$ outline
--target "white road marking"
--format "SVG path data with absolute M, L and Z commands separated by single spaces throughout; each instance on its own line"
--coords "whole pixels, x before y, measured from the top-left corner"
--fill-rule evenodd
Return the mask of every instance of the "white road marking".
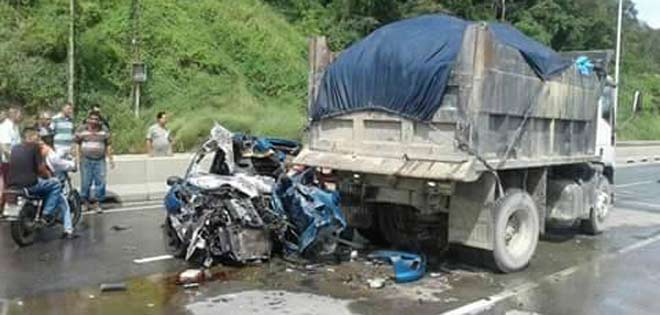
M 100 215 L 105 214 L 123 212 L 128 212 L 139 211 L 150 210 L 159 209 L 163 208 L 163 206 L 159 204 L 157 205 L 144 206 L 134 207 L 120 208 L 104 210 Z M 93 215 L 98 214 L 95 212 L 84 212 L 83 215 Z
M 647 246 L 660 240 L 660 234 L 630 245 L 611 253 L 602 255 L 594 259 L 584 263 L 564 269 L 558 272 L 546 276 L 534 282 L 527 282 L 513 288 L 504 290 L 497 294 L 473 302 L 443 313 L 441 315 L 468 315 L 479 314 L 490 309 L 498 303 L 520 294 L 528 292 L 538 287 L 542 284 L 565 279 L 574 273 L 578 271 L 581 267 L 599 260 L 610 259 Z
M 158 261 L 173 259 L 174 257 L 171 255 L 159 255 L 161 256 L 148 257 L 144 258 L 134 259 L 133 262 L 137 264 L 143 264 Z
M 634 250 L 636 250 L 649 245 L 659 240 L 660 240 L 660 234 L 659 234 L 647 239 L 628 246 L 621 249 L 616 252 L 617 255 L 625 254 Z
M 646 181 L 636 182 L 623 184 L 615 185 L 615 188 L 621 188 L 634 186 L 648 184 L 655 183 L 659 182 L 656 180 L 650 180 Z
M 164 202 L 161 200 L 149 200 L 145 201 L 137 201 L 121 203 L 121 207 L 130 207 L 138 205 L 150 205 L 161 204 Z
M 7 315 L 9 310 L 9 300 L 0 298 L 0 315 Z
M 623 200 L 619 201 L 614 201 L 617 206 L 622 205 L 620 204 L 631 206 L 629 205 L 636 206 L 640 206 L 650 208 L 656 210 L 660 210 L 660 206 L 657 204 L 650 203 L 638 201 L 628 200 Z

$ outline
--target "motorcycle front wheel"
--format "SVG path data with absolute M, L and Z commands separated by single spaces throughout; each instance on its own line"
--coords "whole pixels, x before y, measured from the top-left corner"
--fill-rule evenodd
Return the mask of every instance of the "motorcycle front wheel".
M 73 189 L 69 194 L 67 201 L 68 201 L 71 213 L 72 224 L 75 228 L 80 221 L 82 217 L 82 207 L 81 198 L 77 190 Z

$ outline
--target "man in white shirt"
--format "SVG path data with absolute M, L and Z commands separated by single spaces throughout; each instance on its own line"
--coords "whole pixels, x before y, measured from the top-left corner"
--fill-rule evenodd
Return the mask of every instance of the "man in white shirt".
M 170 131 L 166 126 L 168 118 L 165 112 L 159 112 L 156 117 L 158 121 L 149 128 L 146 136 L 147 150 L 150 156 L 168 156 L 172 154 L 172 146 L 174 142 L 174 139 Z
M 3 162 L 7 162 L 12 147 L 16 145 L 21 143 L 21 138 L 20 134 L 19 125 L 22 119 L 22 113 L 20 109 L 16 107 L 13 107 L 8 110 L 7 114 L 7 118 L 0 124 L 0 148 L 2 155 L 1 157 Z
M 22 113 L 19 107 L 11 107 L 7 112 L 7 117 L 0 124 L 0 209 L 4 204 L 1 195 L 7 179 L 9 158 L 13 147 L 21 143 L 21 137 L 19 127 L 19 125 L 22 119 Z

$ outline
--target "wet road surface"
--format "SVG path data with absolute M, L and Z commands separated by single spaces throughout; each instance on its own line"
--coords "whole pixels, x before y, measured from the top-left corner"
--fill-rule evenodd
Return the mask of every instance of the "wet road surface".
M 243 267 L 218 267 L 213 269 L 213 280 L 193 289 L 185 289 L 175 284 L 176 273 L 186 269 L 185 263 L 166 257 L 160 226 L 164 216 L 158 205 L 146 204 L 127 205 L 99 215 L 93 214 L 85 216 L 78 240 L 68 241 L 58 239 L 59 231 L 46 232 L 35 246 L 19 249 L 12 242 L 7 225 L 0 226 L 0 314 L 138 314 L 334 314 L 469 314 L 657 314 L 660 302 L 655 296 L 660 290 L 660 277 L 657 272 L 660 257 L 660 164 L 617 169 L 615 206 L 608 222 L 609 228 L 605 234 L 593 237 L 566 230 L 555 230 L 542 240 L 529 269 L 519 273 L 504 276 L 452 258 L 432 262 L 425 278 L 417 282 L 403 285 L 389 282 L 381 289 L 368 289 L 367 279 L 388 276 L 390 267 L 370 265 L 361 260 L 337 265 L 299 266 L 276 259 L 266 264 Z M 100 293 L 99 284 L 125 281 L 128 290 L 121 292 Z

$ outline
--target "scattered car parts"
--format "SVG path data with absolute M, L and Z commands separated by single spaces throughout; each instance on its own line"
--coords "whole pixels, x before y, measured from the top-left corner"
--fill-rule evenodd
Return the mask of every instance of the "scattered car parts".
M 416 281 L 422 278 L 426 271 L 426 263 L 424 257 L 416 254 L 399 251 L 381 250 L 379 251 L 375 251 L 368 255 L 369 259 L 384 261 L 393 265 L 394 271 L 394 278 L 397 283 L 403 283 Z

